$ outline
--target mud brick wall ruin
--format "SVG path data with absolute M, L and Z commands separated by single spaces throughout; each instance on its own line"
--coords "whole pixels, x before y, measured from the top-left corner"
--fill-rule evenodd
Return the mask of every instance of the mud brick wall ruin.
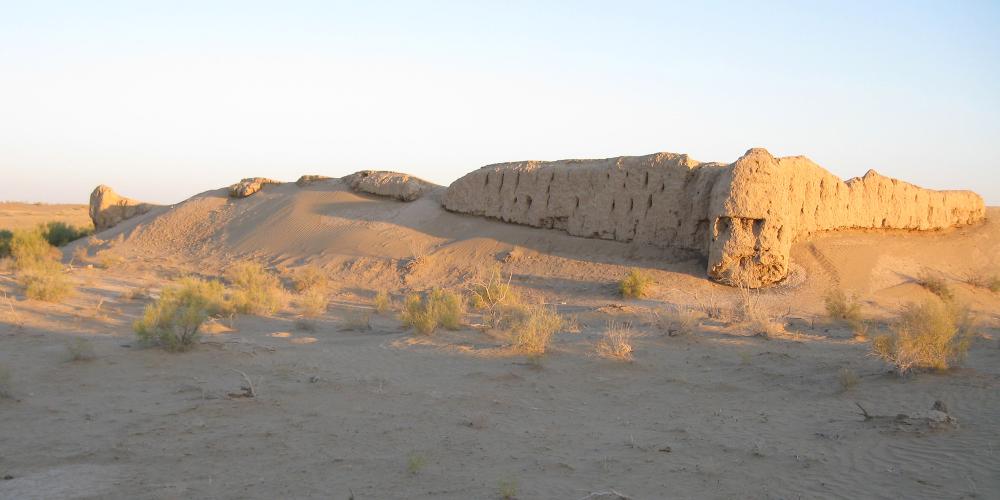
M 644 156 L 589 160 L 535 161 L 489 165 L 459 178 L 447 190 L 442 201 L 447 210 L 490 217 L 513 223 L 564 230 L 572 235 L 695 250 L 708 259 L 707 275 L 722 282 L 760 287 L 780 281 L 788 274 L 791 245 L 815 232 L 846 229 L 936 230 L 975 223 L 986 217 L 983 199 L 970 191 L 932 191 L 870 171 L 862 177 L 843 181 L 803 156 L 776 158 L 762 148 L 751 149 L 733 164 L 701 163 L 681 154 L 661 153 Z

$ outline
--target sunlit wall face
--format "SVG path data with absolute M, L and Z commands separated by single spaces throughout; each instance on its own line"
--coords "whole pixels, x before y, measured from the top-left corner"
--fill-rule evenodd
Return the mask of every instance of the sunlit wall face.
M 905 3 L 729 5 L 650 2 L 377 2 L 55 2 L 0 2 L 0 199 L 83 202 L 94 185 L 105 182 L 130 197 L 167 203 L 253 175 L 292 180 L 307 172 L 336 176 L 367 168 L 402 170 L 444 184 L 484 164 L 513 160 L 599 157 L 667 151 L 688 153 L 702 161 L 732 161 L 751 146 L 764 146 L 776 155 L 806 155 L 845 179 L 871 169 L 932 188 L 974 188 L 992 204 L 1000 204 L 1000 9 L 995 2 L 928 5 Z

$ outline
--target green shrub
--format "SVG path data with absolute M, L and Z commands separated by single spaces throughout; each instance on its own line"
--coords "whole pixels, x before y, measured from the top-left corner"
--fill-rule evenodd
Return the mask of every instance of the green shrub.
M 52 302 L 57 302 L 73 294 L 75 290 L 74 286 L 65 275 L 61 268 L 45 268 L 20 271 L 18 279 L 24 288 L 26 297 L 30 299 Z
M 206 321 L 210 314 L 220 312 L 225 303 L 223 285 L 216 281 L 204 281 L 197 278 L 189 277 L 181 280 L 176 284 L 164 289 L 159 299 L 145 307 L 143 317 L 134 322 L 133 328 L 139 340 L 146 344 L 159 345 L 170 351 L 182 351 L 191 348 L 197 339 L 201 325 Z
M 232 294 L 232 304 L 237 312 L 265 316 L 273 314 L 283 307 L 285 300 L 285 295 L 277 276 L 265 269 L 262 264 L 254 262 L 239 262 L 229 267 L 227 276 L 234 286 Z
M 54 246 L 60 247 L 80 238 L 93 234 L 93 228 L 81 228 L 58 221 L 53 221 L 41 226 L 41 230 L 49 243 Z
M 13 231 L 10 245 L 11 255 L 14 259 L 15 269 L 19 270 L 30 269 L 59 267 L 60 252 L 49 244 L 44 235 L 39 229 L 27 229 Z
M 8 230 L 0 230 L 0 258 L 11 257 L 11 241 L 13 237 L 13 233 Z
M 974 332 L 974 320 L 968 308 L 949 302 L 932 299 L 919 304 L 911 304 L 905 308 L 894 325 L 891 333 L 876 336 L 872 343 L 872 354 L 877 357 L 893 365 L 901 375 L 913 370 L 928 370 L 943 371 L 963 359 L 971 343 Z
M 648 295 L 649 288 L 652 283 L 652 279 L 641 271 L 636 269 L 630 269 L 627 275 L 619 284 L 619 290 L 623 298 L 641 298 Z
M 413 327 L 419 333 L 427 335 L 433 333 L 439 326 L 451 330 L 456 330 L 461 328 L 464 310 L 461 297 L 456 293 L 439 289 L 435 289 L 421 297 L 416 294 L 409 295 L 404 304 L 401 319 L 405 326 Z

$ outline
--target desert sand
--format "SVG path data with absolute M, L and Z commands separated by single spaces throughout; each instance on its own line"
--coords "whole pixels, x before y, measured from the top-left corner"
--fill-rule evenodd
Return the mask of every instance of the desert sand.
M 297 183 L 263 184 L 248 197 L 231 197 L 229 187 L 202 193 L 174 206 L 156 206 L 62 250 L 79 292 L 58 304 L 26 300 L 9 272 L 1 273 L 0 364 L 10 372 L 9 398 L 0 399 L 0 498 L 499 498 L 506 492 L 523 499 L 618 498 L 612 491 L 628 498 L 993 498 L 1000 490 L 1000 295 L 963 283 L 967 273 L 996 272 L 1000 257 L 1000 207 L 986 208 L 984 222 L 939 231 L 824 231 L 790 245 L 787 278 L 753 293 L 782 329 L 764 337 L 728 320 L 704 318 L 690 335 L 672 336 L 655 326 L 655 313 L 665 307 L 701 310 L 733 307 L 742 291 L 707 279 L 705 255 L 633 241 L 579 238 L 560 230 L 519 225 L 443 209 L 446 188 L 424 184 L 416 197 L 362 193 L 347 180 L 317 178 Z M 270 317 L 235 315 L 209 324 L 197 348 L 181 354 L 140 346 L 130 326 L 151 298 L 129 297 L 131 290 L 148 288 L 153 297 L 180 275 L 221 276 L 229 265 L 250 259 L 261 261 L 285 278 L 307 264 L 323 268 L 335 288 L 329 308 L 305 330 L 293 305 Z M 909 302 L 934 298 L 914 280 L 927 271 L 941 277 L 975 313 L 980 325 L 965 363 L 949 372 L 896 375 L 844 326 L 826 318 L 822 296 L 835 287 L 858 296 L 878 332 Z M 570 320 L 542 359 L 533 362 L 509 350 L 509 339 L 481 327 L 483 318 L 471 311 L 461 329 L 421 336 L 403 328 L 395 313 L 373 313 L 375 291 L 387 290 L 398 305 L 406 293 L 440 287 L 461 290 L 476 269 L 496 263 L 531 300 L 551 305 Z M 631 322 L 635 359 L 629 363 L 597 357 L 594 347 L 610 321 Z M 629 268 L 640 268 L 655 280 L 649 297 L 626 300 L 617 295 L 617 284 Z M 93 346 L 93 360 L 72 361 L 66 346 L 83 337 Z M 935 426 L 920 419 L 939 400 L 955 423 Z M 243 397 L 244 374 L 253 382 L 255 398 Z M 838 381 L 845 370 L 859 379 L 848 388 Z M 370 314 L 370 328 L 358 327 L 357 317 Z M 48 218 L 48 214 L 22 213 L 18 218 Z

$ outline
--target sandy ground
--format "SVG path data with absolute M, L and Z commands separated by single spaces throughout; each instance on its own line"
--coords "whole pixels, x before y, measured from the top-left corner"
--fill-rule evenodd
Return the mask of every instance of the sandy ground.
M 788 331 L 770 338 L 756 337 L 740 326 L 707 319 L 691 336 L 669 337 L 650 324 L 651 312 L 667 304 L 695 308 L 733 303 L 735 290 L 705 281 L 702 260 L 658 249 L 592 240 L 443 212 L 432 197 L 408 204 L 355 195 L 335 185 L 301 189 L 285 184 L 235 202 L 216 190 L 140 217 L 66 249 L 67 261 L 78 245 L 121 257 L 109 269 L 76 267 L 71 271 L 81 291 L 62 305 L 25 300 L 9 273 L 0 274 L 0 290 L 12 299 L 0 304 L 0 365 L 9 372 L 9 398 L 0 400 L 0 498 L 500 498 L 502 487 L 515 487 L 517 499 L 577 498 L 612 489 L 632 498 L 992 498 L 1000 494 L 1000 295 L 961 283 L 962 276 L 1000 263 L 1000 209 L 989 209 L 990 221 L 975 227 L 935 234 L 832 233 L 795 246 L 793 275 L 783 284 L 760 292 L 761 303 Z M 309 262 L 324 267 L 338 287 L 326 314 L 308 330 L 297 327 L 294 307 L 269 318 L 242 316 L 221 320 L 193 352 L 174 354 L 138 346 L 129 326 L 148 300 L 125 300 L 120 294 L 137 286 L 158 289 L 184 273 L 218 275 L 231 261 L 253 257 L 286 274 Z M 520 290 L 557 307 L 577 326 L 556 336 L 551 352 L 537 364 L 509 352 L 506 339 L 474 327 L 422 337 L 405 330 L 392 314 L 373 316 L 369 331 L 345 328 L 360 311 L 370 311 L 375 289 L 387 289 L 395 296 L 433 286 L 459 287 L 475 266 L 501 259 Z M 980 333 L 962 367 L 949 373 L 896 377 L 844 328 L 823 320 L 821 296 L 834 285 L 858 295 L 881 328 L 905 303 L 931 296 L 912 279 L 927 270 L 946 277 L 959 299 L 972 305 L 981 321 Z M 599 358 L 593 349 L 609 320 L 631 321 L 636 334 L 633 364 Z M 625 301 L 615 295 L 615 283 L 629 266 L 645 268 L 657 281 L 649 299 Z M 940 399 L 959 425 L 942 428 L 896 423 L 891 416 L 924 412 Z M 68 344 L 87 338 L 97 355 L 90 361 L 70 361 Z M 846 391 L 837 380 L 842 368 L 857 374 L 861 382 Z M 253 381 L 257 398 L 240 397 L 244 373 Z M 855 403 L 886 418 L 865 421 Z M 415 269 L 404 265 L 415 256 L 423 257 Z

